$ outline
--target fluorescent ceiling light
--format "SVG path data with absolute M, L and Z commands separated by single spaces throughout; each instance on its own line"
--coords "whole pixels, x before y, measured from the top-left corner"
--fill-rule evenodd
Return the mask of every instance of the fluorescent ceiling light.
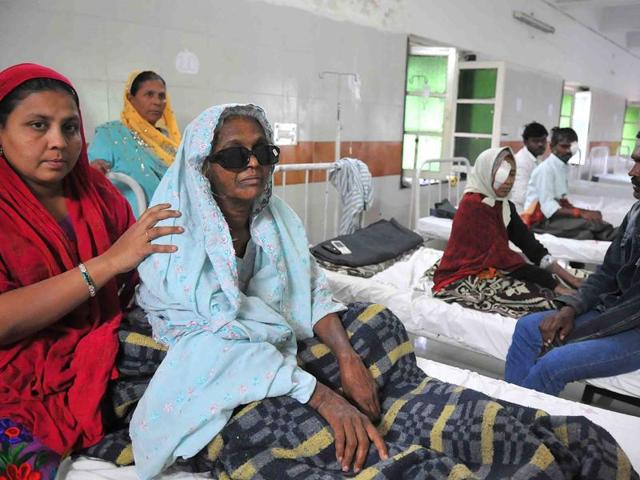
M 517 20 L 541 31 L 545 33 L 555 33 L 555 27 L 540 20 L 535 17 L 531 14 L 528 14 L 522 11 L 513 10 L 513 17 Z

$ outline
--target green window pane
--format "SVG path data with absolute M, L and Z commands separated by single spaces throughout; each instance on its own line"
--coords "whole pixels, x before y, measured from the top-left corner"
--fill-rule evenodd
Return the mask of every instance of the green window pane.
M 633 139 L 635 142 L 635 139 L 639 129 L 637 123 L 625 123 L 623 127 L 623 131 L 622 136 L 623 139 Z
M 636 144 L 636 140 L 632 140 L 624 140 L 621 142 L 620 153 L 622 155 L 630 155 L 633 151 L 635 148 Z
M 561 112 L 561 116 L 570 117 L 572 113 L 573 103 L 574 99 L 573 95 L 568 94 L 564 94 L 562 98 Z
M 459 157 L 466 157 L 472 166 L 474 164 L 476 159 L 482 151 L 491 148 L 491 139 L 479 138 L 456 137 L 454 141 L 454 156 Z
M 469 133 L 482 133 L 491 134 L 493 127 L 494 105 L 490 104 L 458 104 L 456 116 L 456 132 Z
M 427 85 L 431 93 L 440 94 L 446 93 L 447 85 L 447 71 L 448 57 L 442 56 L 422 56 L 410 55 L 408 59 L 406 91 L 411 92 L 423 92 Z
M 465 99 L 490 99 L 495 98 L 497 78 L 497 69 L 461 69 L 459 73 L 458 94 L 458 98 Z
M 405 123 L 404 127 L 405 131 L 419 131 L 442 132 L 444 124 L 445 102 L 445 98 L 424 97 L 410 96 L 406 96 L 405 115 Z
M 635 123 L 637 124 L 640 119 L 640 107 L 636 106 L 627 106 L 625 114 L 625 117 L 624 122 L 627 123 Z
M 416 167 L 419 167 L 422 162 L 429 159 L 434 159 L 441 158 L 442 154 L 442 137 L 436 136 L 419 136 L 418 151 L 418 162 Z M 405 134 L 403 142 L 403 156 L 402 169 L 414 169 L 415 147 L 415 143 L 416 135 Z M 429 165 L 429 169 L 435 171 L 439 171 L 439 164 L 433 163 Z
M 567 116 L 561 116 L 560 119 L 559 126 L 560 128 L 564 128 L 571 127 L 571 117 Z

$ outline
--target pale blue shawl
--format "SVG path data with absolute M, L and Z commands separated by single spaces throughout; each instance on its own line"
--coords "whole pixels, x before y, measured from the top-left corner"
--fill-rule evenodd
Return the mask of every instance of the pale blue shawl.
M 213 133 L 221 118 L 237 113 L 253 117 L 262 125 L 268 140 L 272 142 L 272 130 L 261 108 L 251 105 L 237 106 L 225 105 L 212 107 L 198 116 L 186 129 L 174 163 L 162 180 L 151 203 L 168 202 L 183 215 L 164 224 L 184 226 L 185 234 L 161 238 L 157 242 L 178 245 L 176 254 L 153 254 L 138 267 L 141 279 L 137 302 L 146 311 L 156 339 L 169 346 L 168 352 L 135 411 L 130 428 L 137 471 L 142 479 L 152 478 L 180 457 L 190 458 L 207 445 L 224 426 L 236 406 L 268 397 L 288 395 L 306 404 L 315 388 L 315 378 L 296 365 L 297 340 L 312 337 L 314 324 L 328 314 L 343 310 L 343 306 L 332 301 L 326 280 L 310 255 L 304 227 L 293 211 L 279 198 L 271 196 L 272 178 L 254 205 L 250 226 L 251 237 L 257 251 L 252 275 L 243 294 L 238 287 L 237 263 L 228 226 L 211 192 L 210 182 L 201 173 L 203 161 L 210 151 Z

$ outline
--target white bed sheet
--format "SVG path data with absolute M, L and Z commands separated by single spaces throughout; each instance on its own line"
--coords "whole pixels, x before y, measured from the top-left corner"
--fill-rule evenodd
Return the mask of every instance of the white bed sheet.
M 591 264 L 601 264 L 608 248 L 612 242 L 592 240 L 579 240 L 562 238 L 549 234 L 536 234 L 535 236 L 549 251 L 551 255 L 561 260 L 581 262 Z M 420 218 L 416 227 L 417 232 L 426 237 L 448 241 L 451 233 L 452 225 L 452 220 L 430 216 Z M 513 250 L 518 250 L 513 244 L 512 246 Z
M 608 431 L 618 442 L 628 455 L 635 469 L 640 471 L 640 449 L 636 448 L 637 442 L 637 433 L 640 429 L 640 418 L 609 411 L 543 394 L 484 376 L 477 373 L 418 357 L 418 365 L 428 375 L 446 382 L 461 385 L 484 393 L 489 396 L 525 406 L 544 410 L 551 414 L 560 415 L 583 415 Z M 117 467 L 111 463 L 83 457 L 74 460 L 68 459 L 61 466 L 57 480 L 137 480 L 134 467 Z M 193 474 L 175 472 L 161 475 L 161 480 L 188 480 L 210 478 L 208 474 Z
M 569 192 L 568 196 L 571 200 L 573 194 L 602 198 L 633 199 L 633 191 L 631 183 L 631 179 L 628 175 L 626 178 L 626 184 L 616 184 L 596 182 L 587 180 L 570 180 L 569 185 Z
M 628 195 L 624 198 L 620 198 L 615 196 L 600 196 L 581 194 L 570 194 L 571 203 L 578 208 L 601 211 L 604 220 L 617 227 L 621 224 L 626 215 L 637 200 L 632 195 Z
M 465 349 L 485 354 L 497 359 L 505 361 L 517 319 L 492 313 L 481 312 L 465 308 L 457 304 L 450 304 L 431 296 L 431 283 L 420 282 L 423 273 L 435 263 L 442 254 L 440 251 L 423 247 L 406 260 L 397 263 L 369 279 L 360 278 L 329 271 L 325 272 L 335 297 L 340 301 L 347 303 L 358 301 L 381 303 L 394 312 L 403 323 L 408 331 L 418 336 L 437 337 L 443 341 Z M 630 396 L 640 397 L 640 371 L 611 377 L 587 380 L 587 383 Z
M 627 174 L 621 173 L 607 173 L 605 174 L 594 175 L 594 177 L 598 179 L 598 182 L 612 184 L 620 185 L 624 185 L 629 183 L 629 178 L 630 178 Z
M 419 357 L 418 364 L 428 375 L 446 382 L 463 385 L 468 388 L 480 391 L 492 397 L 530 407 L 544 410 L 550 414 L 572 416 L 584 416 L 605 429 L 615 438 L 629 457 L 632 464 L 636 470 L 640 472 L 640 450 L 637 439 L 640 426 L 640 417 L 626 415 L 555 397 L 510 384 L 503 381 L 486 377 L 477 373 L 425 359 Z
M 136 474 L 134 466 L 124 467 L 119 467 L 109 462 L 94 459 L 86 457 L 80 457 L 73 460 L 69 458 L 63 462 L 56 477 L 56 480 L 140 480 Z M 160 480 L 190 480 L 208 478 L 212 478 L 208 473 L 198 474 L 179 472 L 172 472 L 163 474 L 156 478 Z

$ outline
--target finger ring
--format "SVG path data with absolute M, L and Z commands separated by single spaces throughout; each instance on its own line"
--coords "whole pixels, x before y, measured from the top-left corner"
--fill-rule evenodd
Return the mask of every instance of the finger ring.
M 149 235 L 149 230 L 145 230 L 145 235 L 148 243 L 149 241 L 150 243 L 151 239 Z

